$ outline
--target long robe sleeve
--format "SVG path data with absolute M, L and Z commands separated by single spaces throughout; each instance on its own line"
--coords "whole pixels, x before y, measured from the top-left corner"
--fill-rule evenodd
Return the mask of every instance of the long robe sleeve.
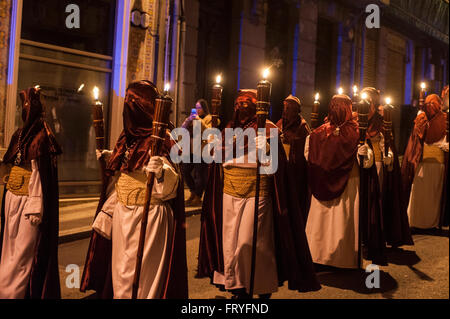
M 33 215 L 40 219 L 42 218 L 43 205 L 42 196 L 42 187 L 39 172 L 36 161 L 32 159 L 31 164 L 32 168 L 32 172 L 28 188 L 29 192 L 28 199 L 25 205 L 24 210 L 24 215 L 28 217 L 28 216 Z

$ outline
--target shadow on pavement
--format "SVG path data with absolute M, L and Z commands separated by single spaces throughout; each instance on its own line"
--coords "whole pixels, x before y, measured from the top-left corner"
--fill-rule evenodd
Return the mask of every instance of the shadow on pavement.
M 367 277 L 374 273 L 367 273 L 363 270 L 351 269 L 340 269 L 334 268 L 333 270 L 329 269 L 326 273 L 322 267 L 322 273 L 319 269 L 317 275 L 320 283 L 325 286 L 333 287 L 345 290 L 351 290 L 358 293 L 367 295 L 372 294 L 382 293 L 385 298 L 390 298 L 394 292 L 398 289 L 398 283 L 389 273 L 379 270 L 379 288 L 368 288 L 366 285 L 366 280 L 373 283 L 374 281 Z
M 417 255 L 415 251 L 403 250 L 405 249 L 399 248 L 387 248 L 386 252 L 388 264 L 403 265 L 411 266 L 416 264 L 420 262 L 421 258 Z
M 411 228 L 411 234 L 414 235 L 426 235 L 442 237 L 449 237 L 449 228 L 447 227 L 443 229 L 432 228 L 434 229 L 425 229 Z

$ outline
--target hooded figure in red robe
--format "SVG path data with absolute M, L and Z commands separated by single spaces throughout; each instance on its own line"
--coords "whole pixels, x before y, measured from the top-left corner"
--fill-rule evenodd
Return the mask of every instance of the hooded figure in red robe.
M 428 229 L 438 227 L 443 217 L 445 205 L 443 203 L 444 196 L 442 192 L 444 187 L 445 176 L 447 171 L 446 166 L 448 162 L 448 143 L 446 135 L 446 116 L 442 109 L 442 101 L 439 96 L 434 93 L 426 97 L 423 111 L 418 114 L 414 122 L 414 126 L 405 152 L 401 169 L 405 195 L 408 205 L 408 213 L 410 226 L 415 228 Z
M 57 155 L 61 154 L 61 150 L 44 118 L 44 111 L 40 98 L 40 90 L 36 88 L 30 88 L 21 92 L 23 126 L 14 133 L 6 153 L 3 159 L 3 163 L 13 165 L 11 170 L 3 197 L 1 214 L 0 251 L 0 298 L 11 298 L 60 299 L 60 287 L 58 265 L 58 237 L 59 221 L 57 159 Z
M 378 175 L 378 180 L 381 188 L 383 226 L 384 236 L 388 245 L 395 247 L 406 245 L 413 245 L 407 214 L 407 203 L 404 198 L 404 192 L 402 191 L 401 172 L 397 152 L 393 135 L 384 131 L 383 122 L 383 110 L 380 105 L 380 92 L 374 88 L 369 87 L 363 89 L 360 93 L 366 93 L 370 104 L 368 119 L 367 142 L 373 151 L 375 163 Z M 387 142 L 389 153 L 385 155 L 385 146 Z
M 320 264 L 343 268 L 358 268 L 358 237 L 361 233 L 361 242 L 364 247 L 365 257 L 377 264 L 385 264 L 384 243 L 382 228 L 380 193 L 376 169 L 373 163 L 373 153 L 366 144 L 358 148 L 359 138 L 358 124 L 352 114 L 352 101 L 347 95 L 335 95 L 330 102 L 329 114 L 323 125 L 313 131 L 307 140 L 305 148 L 305 157 L 308 161 L 309 166 L 308 175 L 312 196 L 310 210 L 306 227 L 306 231 L 313 261 Z M 363 182 L 367 187 L 367 192 L 364 199 L 360 194 L 360 186 Z M 364 161 L 358 165 L 359 156 L 363 156 Z M 364 166 L 363 170 L 359 169 L 359 165 Z M 363 213 L 359 216 L 360 207 Z
M 300 206 L 304 217 L 304 224 L 306 225 L 307 216 L 309 209 L 311 195 L 307 185 L 307 162 L 304 156 L 304 152 L 305 142 L 307 137 L 311 131 L 306 121 L 301 115 L 301 102 L 297 97 L 290 95 L 284 100 L 284 108 L 282 118 L 276 123 L 282 132 L 282 141 L 288 160 L 287 168 L 289 172 L 288 176 L 291 180 L 291 185 L 295 185 L 296 188 L 291 189 L 295 197 L 298 197 Z
M 208 184 L 205 195 L 201 218 L 201 229 L 198 260 L 197 278 L 210 277 L 213 284 L 230 291 L 238 298 L 248 298 L 251 263 L 253 224 L 253 214 L 255 202 L 255 193 L 253 179 L 256 175 L 256 164 L 252 165 L 245 160 L 251 151 L 247 140 L 244 144 L 244 161 L 240 165 L 234 160 L 223 164 L 215 163 L 210 164 Z M 254 292 L 262 297 L 268 296 L 287 280 L 289 289 L 305 292 L 320 289 L 313 266 L 304 230 L 303 216 L 297 200 L 291 197 L 288 175 L 287 160 L 283 147 L 278 147 L 278 170 L 272 175 L 261 175 L 261 184 L 259 201 L 258 228 Z M 256 90 L 240 90 L 236 100 L 234 117 L 225 128 L 257 129 L 256 116 Z M 266 120 L 266 139 L 271 138 L 269 129 L 278 129 L 273 123 Z M 279 136 L 276 142 L 281 146 Z
M 123 115 L 123 130 L 109 159 L 107 166 L 107 182 L 103 186 L 95 220 L 81 284 L 81 291 L 92 289 L 102 298 L 131 298 L 131 288 L 135 269 L 137 246 L 143 209 L 146 179 L 144 172 L 154 166 L 159 166 L 159 173 L 155 172 L 155 185 L 153 189 L 138 294 L 138 298 L 155 298 L 159 299 L 174 298 L 181 299 L 188 298 L 184 198 L 183 184 L 178 166 L 170 162 L 169 154 L 172 145 L 168 132 L 163 145 L 162 157 L 150 156 L 149 152 L 152 142 L 152 124 L 155 108 L 155 100 L 159 95 L 157 88 L 150 81 L 139 81 L 130 84 L 126 93 Z M 137 220 L 131 220 L 134 216 L 138 216 Z

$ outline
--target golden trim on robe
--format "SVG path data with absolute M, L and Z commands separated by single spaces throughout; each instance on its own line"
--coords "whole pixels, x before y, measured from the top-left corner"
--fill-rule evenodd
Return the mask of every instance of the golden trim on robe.
M 378 135 L 370 139 L 373 147 L 374 157 L 375 162 L 382 162 L 383 160 L 383 156 L 380 143 L 381 137 L 379 133 Z
M 291 145 L 289 144 L 287 144 L 283 143 L 283 147 L 285 151 L 288 161 L 289 159 L 289 157 Z

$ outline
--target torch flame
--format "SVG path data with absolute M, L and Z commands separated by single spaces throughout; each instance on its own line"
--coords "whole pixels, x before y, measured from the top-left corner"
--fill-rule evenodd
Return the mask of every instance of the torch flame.
M 97 100 L 99 99 L 99 89 L 96 85 L 93 90 L 94 99 Z
M 77 92 L 81 92 L 83 89 L 85 85 L 84 83 L 82 84 L 81 84 L 77 91 Z
M 37 90 L 41 89 L 40 88 L 40 85 L 36 85 L 34 88 Z
M 386 105 L 390 105 L 392 101 L 390 97 L 386 97 L 385 100 Z
M 319 93 L 316 93 L 315 96 L 315 101 L 318 101 L 319 99 Z
M 166 83 L 164 87 L 164 92 L 168 93 L 170 89 L 170 83 Z
M 355 95 L 356 94 L 358 90 L 358 88 L 355 84 L 353 87 L 353 91 Z
M 339 87 L 338 92 L 338 94 L 341 94 L 339 95 L 343 94 L 343 88 L 341 87 Z
M 263 78 L 266 79 L 267 79 L 268 75 L 269 77 L 270 70 L 271 69 L 267 68 L 263 71 Z
M 216 84 L 220 84 L 222 80 L 222 79 L 221 75 L 217 75 L 216 78 Z
M 422 82 L 420 86 L 423 91 L 426 87 L 426 86 L 425 82 Z
M 361 96 L 362 99 L 365 100 L 366 100 L 368 96 L 367 93 L 363 92 Z

